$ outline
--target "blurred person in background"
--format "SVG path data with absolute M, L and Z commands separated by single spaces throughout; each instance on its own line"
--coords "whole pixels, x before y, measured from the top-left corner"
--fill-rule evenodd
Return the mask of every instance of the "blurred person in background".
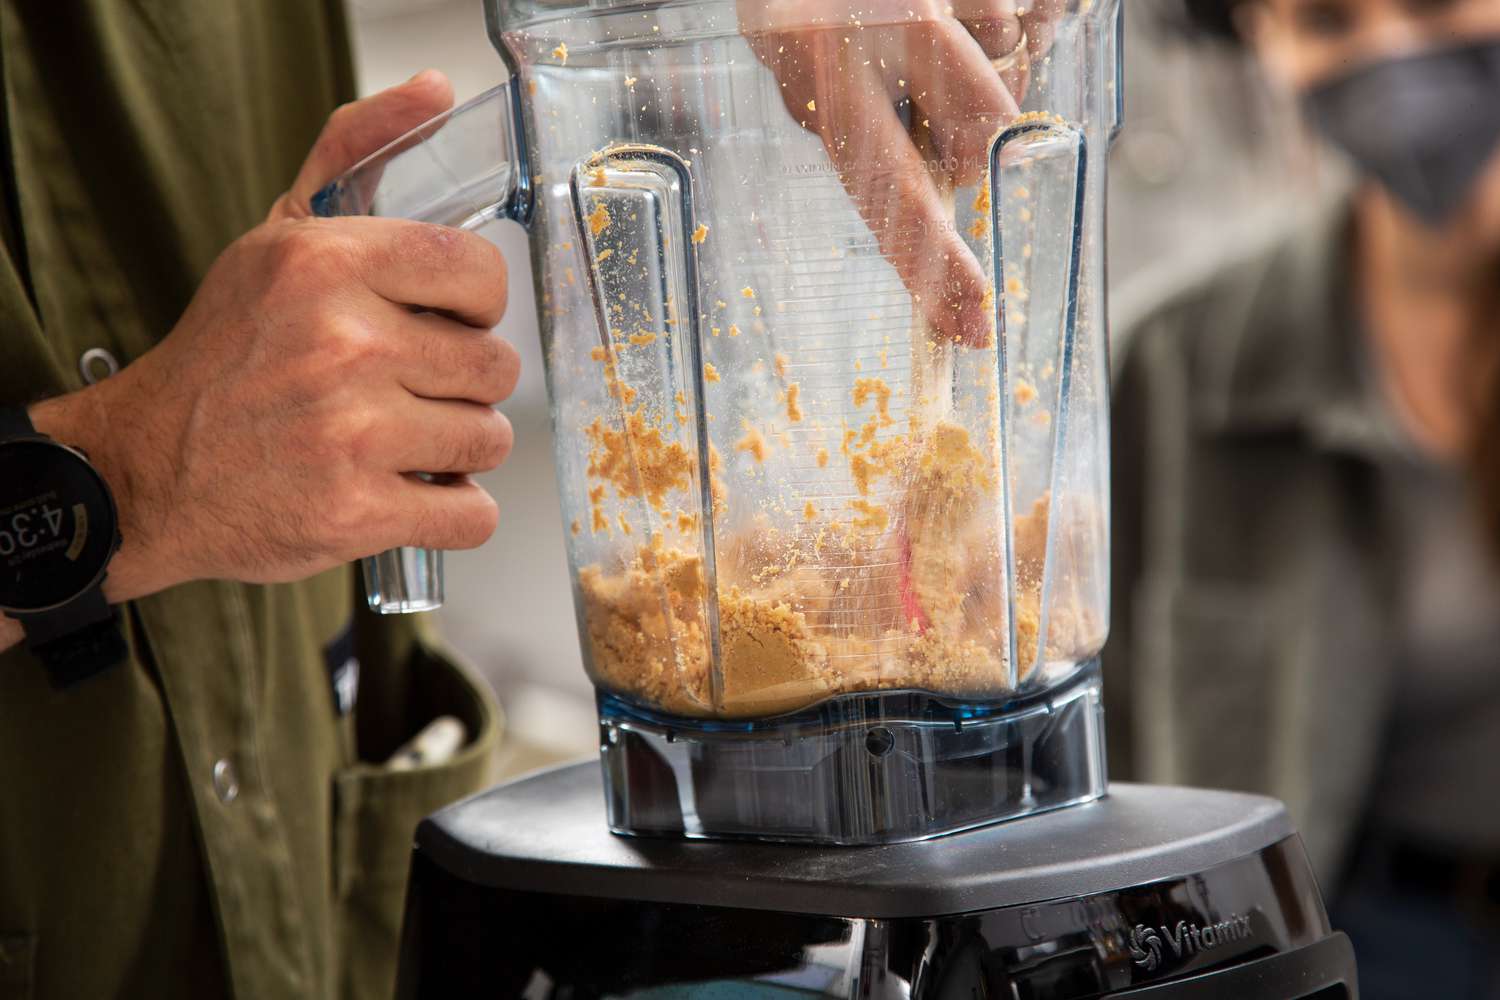
M 1298 101 L 1311 128 L 1349 161 L 1356 177 L 1348 192 L 1306 212 L 1284 235 L 1204 277 L 1181 278 L 1172 294 L 1116 326 L 1120 351 L 1114 425 L 1114 630 L 1104 659 L 1113 776 L 1272 793 L 1289 803 L 1334 904 L 1333 918 L 1356 942 L 1364 997 L 1500 998 L 1500 0 L 1187 0 L 1187 13 L 1202 30 L 1248 46 L 1271 86 Z
M 30 428 L 83 451 L 113 495 L 123 543 L 89 589 L 81 629 L 42 635 L 37 620 L 0 615 L 0 998 L 311 998 L 391 996 L 411 838 L 421 816 L 483 785 L 499 732 L 499 706 L 418 619 L 370 615 L 349 563 L 393 545 L 477 546 L 495 529 L 496 505 L 466 474 L 494 468 L 510 449 L 510 426 L 492 408 L 517 380 L 517 354 L 489 332 L 505 305 L 504 266 L 495 247 L 475 235 L 392 219 L 311 219 L 310 196 L 351 165 L 452 104 L 452 87 L 434 72 L 352 104 L 353 78 L 342 0 L 248 0 L 50 3 L 16 0 L 0 12 L 0 449 L 24 450 Z M 448 759 L 409 770 L 383 765 L 403 743 L 443 715 L 461 719 L 469 739 Z M 0 557 L 27 549 L 42 528 L 9 507 Z M 20 486 L 58 493 L 57 480 L 5 466 L 7 498 Z M 454 474 L 431 484 L 405 474 L 414 468 Z M 0 562 L 7 587 L 16 588 L 15 559 Z

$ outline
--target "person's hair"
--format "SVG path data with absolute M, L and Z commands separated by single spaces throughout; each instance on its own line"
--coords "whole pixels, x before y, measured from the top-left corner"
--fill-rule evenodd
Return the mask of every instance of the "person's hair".
M 1183 14 L 1186 25 L 1195 33 L 1225 42 L 1236 43 L 1241 40 L 1235 20 L 1236 9 L 1247 0 L 1183 0 Z

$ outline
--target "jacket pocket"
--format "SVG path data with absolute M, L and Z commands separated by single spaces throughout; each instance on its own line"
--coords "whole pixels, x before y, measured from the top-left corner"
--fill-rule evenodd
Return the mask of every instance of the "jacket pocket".
M 1265 598 L 1260 590 L 1234 582 L 1144 581 L 1137 599 L 1132 701 L 1135 717 L 1136 759 L 1143 763 L 1141 779 L 1157 782 L 1264 792 L 1270 783 L 1275 732 L 1276 646 L 1270 634 Z
M 453 757 L 443 763 L 397 772 L 375 763 L 359 763 L 334 776 L 334 886 L 340 914 L 341 996 L 349 1000 L 389 1000 L 393 995 L 404 898 L 416 827 L 425 816 L 456 800 L 483 788 L 499 741 L 500 713 L 490 693 L 463 667 L 449 658 L 422 648 L 417 654 L 412 681 L 414 698 L 436 716 L 450 714 L 465 722 L 470 741 Z
M 0 1000 L 30 1000 L 33 995 L 35 958 L 38 940 L 35 934 L 0 932 Z

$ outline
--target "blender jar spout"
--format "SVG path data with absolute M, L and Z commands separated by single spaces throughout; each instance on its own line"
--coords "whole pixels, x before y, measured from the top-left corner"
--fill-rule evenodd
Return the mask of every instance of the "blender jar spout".
M 512 79 L 425 123 L 376 152 L 313 196 L 312 207 L 318 217 L 373 215 L 404 218 L 470 230 L 498 218 L 528 223 L 532 202 L 532 184 L 527 168 L 527 145 L 520 111 L 517 81 Z

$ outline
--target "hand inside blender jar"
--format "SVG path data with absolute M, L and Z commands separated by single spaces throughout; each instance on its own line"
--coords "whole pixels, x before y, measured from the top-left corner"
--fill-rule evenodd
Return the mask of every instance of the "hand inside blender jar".
M 740 2 L 741 31 L 781 85 L 785 106 L 803 127 L 818 133 L 851 199 L 913 297 L 912 378 L 914 452 L 935 456 L 971 455 L 967 433 L 948 421 L 953 345 L 979 349 L 993 344 L 994 285 L 955 224 L 955 188 L 986 184 L 991 144 L 1016 119 L 1030 83 L 1032 66 L 1049 51 L 1064 0 L 1040 0 L 1027 9 L 1010 0 L 835 2 Z M 993 552 L 993 507 L 972 495 L 991 477 L 953 475 L 944 458 L 933 474 L 916 475 L 910 483 L 895 542 L 902 570 L 897 585 L 905 620 L 919 632 L 953 629 L 966 593 L 987 604 L 1002 600 L 993 590 L 994 566 L 974 553 Z M 1046 502 L 1018 524 L 1018 541 L 1046 536 Z M 1040 578 L 1040 545 L 1016 555 L 1023 577 Z M 1024 620 L 1035 616 L 1021 610 L 1023 647 L 1031 642 Z
M 739 0 L 741 28 L 757 56 L 779 80 L 787 109 L 803 127 L 819 135 L 850 197 L 934 331 L 950 342 L 977 347 L 988 343 L 993 328 L 989 278 L 954 224 L 953 188 L 979 183 L 985 176 L 991 142 L 1017 115 L 1029 83 L 1031 64 L 1047 51 L 1064 0 L 1039 0 L 1027 9 L 1010 0 L 814 0 Z M 912 239 L 913 220 L 921 237 Z

